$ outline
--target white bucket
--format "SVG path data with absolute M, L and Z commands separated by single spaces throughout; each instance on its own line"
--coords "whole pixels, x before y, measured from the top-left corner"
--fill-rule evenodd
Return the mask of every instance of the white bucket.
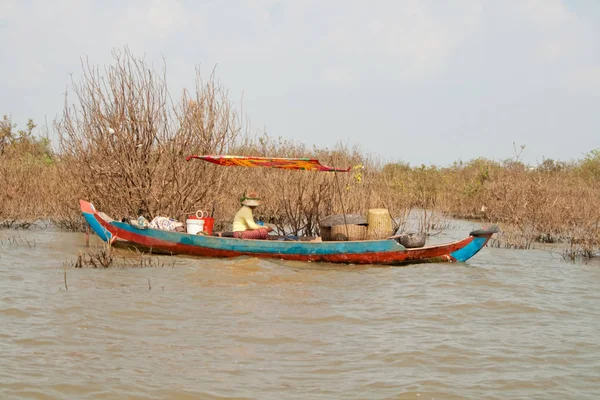
M 192 234 L 194 235 L 198 233 L 199 232 L 203 231 L 204 227 L 204 223 L 205 221 L 201 219 L 186 219 L 187 231 L 188 234 Z

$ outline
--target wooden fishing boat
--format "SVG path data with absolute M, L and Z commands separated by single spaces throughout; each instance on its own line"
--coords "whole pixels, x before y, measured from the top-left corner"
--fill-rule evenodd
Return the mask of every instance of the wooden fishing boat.
M 407 249 L 392 238 L 382 240 L 315 242 L 300 241 L 250 240 L 222 237 L 197 235 L 153 229 L 139 229 L 127 223 L 116 221 L 96 210 L 92 204 L 80 199 L 80 205 L 84 218 L 96 234 L 104 241 L 111 244 L 118 240 L 130 242 L 137 245 L 167 253 L 209 257 L 228 257 L 247 256 L 311 262 L 329 262 L 334 263 L 400 265 L 427 262 L 463 262 L 469 259 L 482 249 L 498 228 L 494 226 L 472 232 L 466 239 L 450 243 L 413 249 Z
M 337 241 L 320 242 L 314 241 L 254 240 L 198 235 L 153 229 L 140 229 L 127 223 L 116 221 L 96 210 L 92 204 L 80 199 L 81 209 L 86 220 L 95 233 L 107 243 L 127 242 L 164 253 L 212 257 L 229 257 L 246 256 L 315 262 L 398 265 L 425 262 L 464 262 L 476 254 L 498 230 L 496 226 L 474 231 L 465 239 L 450 243 L 425 247 L 407 249 L 393 237 L 381 240 Z M 322 165 L 318 160 L 306 158 L 276 158 L 223 155 L 190 155 L 185 160 L 198 159 L 224 166 L 263 167 L 293 170 L 308 170 L 337 173 L 348 172 L 350 168 L 343 169 Z

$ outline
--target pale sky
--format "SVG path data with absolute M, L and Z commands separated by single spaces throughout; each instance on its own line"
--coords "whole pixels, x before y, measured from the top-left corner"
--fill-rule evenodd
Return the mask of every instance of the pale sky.
M 231 99 L 238 105 L 243 94 L 243 110 L 251 120 L 253 130 L 329 149 L 340 141 L 391 162 L 444 165 L 460 160 L 467 161 L 480 157 L 500 160 L 514 156 L 513 143 L 526 146 L 523 161 L 534 165 L 546 158 L 573 160 L 600 146 L 600 0 L 403 0 L 391 1 L 313 0 L 103 0 L 0 0 L 0 114 L 10 114 L 22 128 L 29 117 L 42 126 L 46 118 L 49 123 L 62 111 L 65 91 L 74 77 L 80 76 L 82 56 L 95 65 L 112 64 L 111 49 L 128 46 L 136 56 L 142 57 L 160 68 L 165 57 L 172 96 L 178 98 L 183 87 L 193 89 L 195 65 L 201 65 L 206 77 L 215 66 L 218 79 L 229 90 Z

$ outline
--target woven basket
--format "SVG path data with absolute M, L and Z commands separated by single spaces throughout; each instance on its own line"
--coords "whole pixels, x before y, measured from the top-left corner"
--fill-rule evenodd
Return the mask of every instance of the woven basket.
M 335 215 L 330 215 L 324 218 L 320 221 L 320 227 L 330 227 L 338 225 L 348 224 L 359 225 L 367 225 L 367 220 L 365 216 L 361 214 L 333 214 Z
M 390 213 L 387 209 L 369 209 L 368 216 L 368 225 L 367 238 L 371 240 L 384 239 L 389 237 L 393 235 L 392 220 Z
M 356 241 L 365 240 L 367 235 L 367 227 L 363 225 L 353 225 L 349 224 L 347 225 L 338 225 L 331 227 L 331 240 L 338 241 Z

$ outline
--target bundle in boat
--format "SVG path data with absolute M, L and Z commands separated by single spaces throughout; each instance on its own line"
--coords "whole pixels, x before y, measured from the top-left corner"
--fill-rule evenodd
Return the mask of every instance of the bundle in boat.
M 393 235 L 392 221 L 392 217 L 387 209 L 369 209 L 368 213 L 367 222 L 368 222 L 367 239 L 374 240 L 385 239 Z
M 404 233 L 394 237 L 396 241 L 402 245 L 406 248 L 419 248 L 425 246 L 426 238 L 426 233 Z

